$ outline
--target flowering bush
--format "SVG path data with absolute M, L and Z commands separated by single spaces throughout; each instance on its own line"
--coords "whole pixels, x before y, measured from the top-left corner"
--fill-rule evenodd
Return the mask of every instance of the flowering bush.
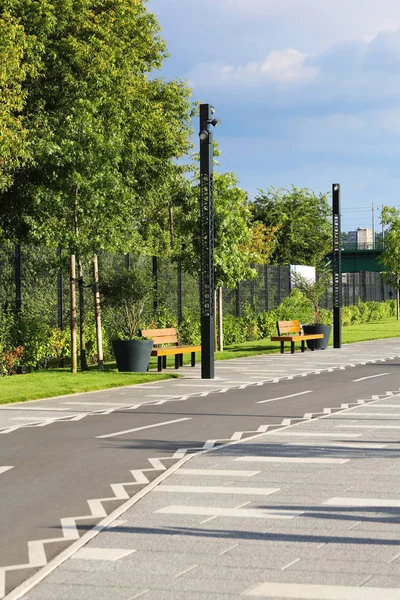
M 23 346 L 20 345 L 13 350 L 3 351 L 0 352 L 0 376 L 4 376 L 11 375 L 16 373 L 16 368 L 20 365 L 23 353 Z

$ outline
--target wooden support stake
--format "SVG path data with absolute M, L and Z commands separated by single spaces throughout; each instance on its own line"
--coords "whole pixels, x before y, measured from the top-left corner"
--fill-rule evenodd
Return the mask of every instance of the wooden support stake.
M 77 320 L 76 297 L 76 266 L 75 255 L 70 255 L 70 290 L 71 312 L 71 373 L 77 373 Z
M 93 255 L 93 269 L 94 291 L 94 302 L 95 314 L 96 334 L 97 350 L 98 358 L 98 366 L 99 370 L 103 370 L 104 368 L 103 345 L 101 323 L 101 316 L 100 297 L 98 285 L 99 278 L 98 275 L 98 259 L 97 255 Z

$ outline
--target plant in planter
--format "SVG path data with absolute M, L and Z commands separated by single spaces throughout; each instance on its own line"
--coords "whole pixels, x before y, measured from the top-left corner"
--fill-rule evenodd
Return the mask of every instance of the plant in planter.
M 119 326 L 112 341 L 114 353 L 119 371 L 140 372 L 147 371 L 152 348 L 154 342 L 140 335 L 140 322 L 146 302 L 151 296 L 153 290 L 151 277 L 144 265 L 137 265 L 129 269 L 124 268 L 106 277 L 99 287 L 104 304 L 116 311 L 114 324 Z
M 316 349 L 325 349 L 328 345 L 332 327 L 330 324 L 326 323 L 320 304 L 320 300 L 329 288 L 331 281 L 331 274 L 327 271 L 322 271 L 318 279 L 314 281 L 303 276 L 296 272 L 292 273 L 292 281 L 294 286 L 311 302 L 313 314 L 313 322 L 303 325 L 303 330 L 305 334 L 316 334 L 321 333 L 325 336 L 320 340 L 307 341 L 307 345 L 311 348 L 312 346 Z

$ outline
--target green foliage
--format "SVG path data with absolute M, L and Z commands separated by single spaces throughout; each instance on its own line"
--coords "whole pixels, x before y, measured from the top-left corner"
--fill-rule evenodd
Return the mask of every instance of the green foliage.
M 323 270 L 315 281 L 306 278 L 296 272 L 292 272 L 292 279 L 295 286 L 303 295 L 306 298 L 311 302 L 313 313 L 312 320 L 309 324 L 325 324 L 323 319 L 324 313 L 321 311 L 320 302 L 321 297 L 325 294 L 329 287 L 331 280 L 331 274 Z
M 277 321 L 298 319 L 301 323 L 306 324 L 311 322 L 313 313 L 311 301 L 303 295 L 299 289 L 293 289 L 289 296 L 285 298 L 275 310 L 271 311 L 275 316 L 274 320 Z M 274 334 L 276 331 L 276 322 L 274 328 Z
M 164 182 L 181 169 L 174 162 L 189 150 L 191 132 L 189 90 L 182 81 L 148 77 L 149 73 L 160 68 L 166 55 L 165 44 L 159 34 L 159 25 L 143 1 L 119 0 L 59 0 L 38 2 L 29 0 L 6 0 L 11 24 L 32 47 L 28 62 L 36 65 L 35 77 L 16 78 L 23 98 L 21 114 L 30 142 L 31 159 L 3 197 L 0 212 L 0 224 L 6 232 L 19 238 L 28 236 L 43 243 L 85 253 L 98 252 L 102 249 L 137 245 L 144 246 L 142 224 L 149 222 L 158 211 Z M 75 233 L 78 222 L 79 238 Z M 18 212 L 14 207 L 18 199 Z
M 201 335 L 200 318 L 197 312 L 187 310 L 183 310 L 183 317 L 182 321 L 179 326 L 178 331 L 178 339 L 181 344 L 190 344 L 199 345 L 201 342 Z
M 149 328 L 157 328 L 161 329 L 173 327 L 177 327 L 177 319 L 175 315 L 164 305 L 159 305 L 156 310 L 150 324 L 149 323 Z
M 102 281 L 99 287 L 101 295 L 104 305 L 114 309 L 120 318 L 119 322 L 120 330 L 116 332 L 117 338 L 124 339 L 142 339 L 139 333 L 142 320 L 142 314 L 147 300 L 151 297 L 153 289 L 153 283 L 148 270 L 138 262 L 135 266 L 129 269 L 124 268 L 119 271 L 115 271 L 108 274 Z
M 322 264 L 324 257 L 332 250 L 332 228 L 330 218 L 331 212 L 327 194 L 317 194 L 306 188 L 300 189 L 292 185 L 291 190 L 270 188 L 265 191 L 260 190 L 252 206 L 255 221 L 263 222 L 267 227 L 278 227 L 276 234 L 277 242 L 271 257 L 271 263 L 279 265 L 297 264 L 318 266 Z
M 0 351 L 0 377 L 12 375 L 17 372 L 17 367 L 20 366 L 24 351 L 23 346 L 18 346 L 12 350 Z
M 400 289 L 400 209 L 385 206 L 382 211 L 382 215 L 381 219 L 383 226 L 389 227 L 385 235 L 384 245 L 384 249 L 380 257 L 380 261 L 384 266 L 385 272 L 381 273 L 382 278 L 397 291 Z M 397 307 L 397 318 L 399 318 L 399 307 Z
M 228 345 L 241 343 L 246 341 L 245 333 L 241 319 L 229 314 L 225 314 L 223 317 L 223 325 L 224 343 Z
M 255 270 L 250 266 L 255 254 L 252 249 L 253 232 L 251 212 L 246 192 L 239 187 L 237 177 L 232 173 L 214 174 L 215 244 L 215 286 L 235 287 L 236 283 L 256 276 Z M 178 246 L 175 251 L 177 257 L 181 259 L 184 269 L 190 273 L 198 273 L 200 245 L 199 196 L 200 192 L 197 180 L 179 200 L 180 204 L 176 226 L 177 242 Z
M 55 367 L 59 366 L 63 360 L 70 357 L 70 341 L 68 331 L 61 331 L 60 329 L 50 327 L 42 317 L 29 313 L 21 312 L 15 321 L 14 334 L 14 339 L 22 343 L 24 350 L 21 363 L 24 368 L 29 370 L 41 368 Z
M 395 315 L 396 308 L 395 305 L 395 301 L 390 300 L 383 302 L 378 302 L 374 301 L 364 302 L 359 301 L 357 305 L 347 306 L 342 308 L 342 322 L 343 326 L 347 326 L 351 325 L 383 320 Z

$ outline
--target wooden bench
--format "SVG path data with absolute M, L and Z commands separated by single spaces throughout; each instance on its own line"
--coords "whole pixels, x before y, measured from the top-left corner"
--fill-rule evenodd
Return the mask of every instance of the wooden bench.
M 167 356 L 174 355 L 175 357 L 175 368 L 178 370 L 180 366 L 183 366 L 183 354 L 187 353 L 191 353 L 191 366 L 194 367 L 196 363 L 196 358 L 195 353 L 202 350 L 200 345 L 195 345 L 179 346 L 179 343 L 176 328 L 167 328 L 165 329 L 150 329 L 141 331 L 141 335 L 154 340 L 154 346 L 150 356 L 156 356 L 158 360 L 158 371 L 161 372 L 163 368 L 166 368 L 166 364 Z
M 301 341 L 301 352 L 305 352 L 305 340 L 314 340 L 324 338 L 323 334 L 302 334 L 300 322 L 297 319 L 292 321 L 278 321 L 277 324 L 278 336 L 271 337 L 271 341 L 281 341 L 281 348 L 280 352 L 284 354 L 284 346 L 285 342 L 291 342 L 291 353 L 294 353 L 295 349 L 295 341 Z M 309 349 L 314 351 L 314 346 Z

